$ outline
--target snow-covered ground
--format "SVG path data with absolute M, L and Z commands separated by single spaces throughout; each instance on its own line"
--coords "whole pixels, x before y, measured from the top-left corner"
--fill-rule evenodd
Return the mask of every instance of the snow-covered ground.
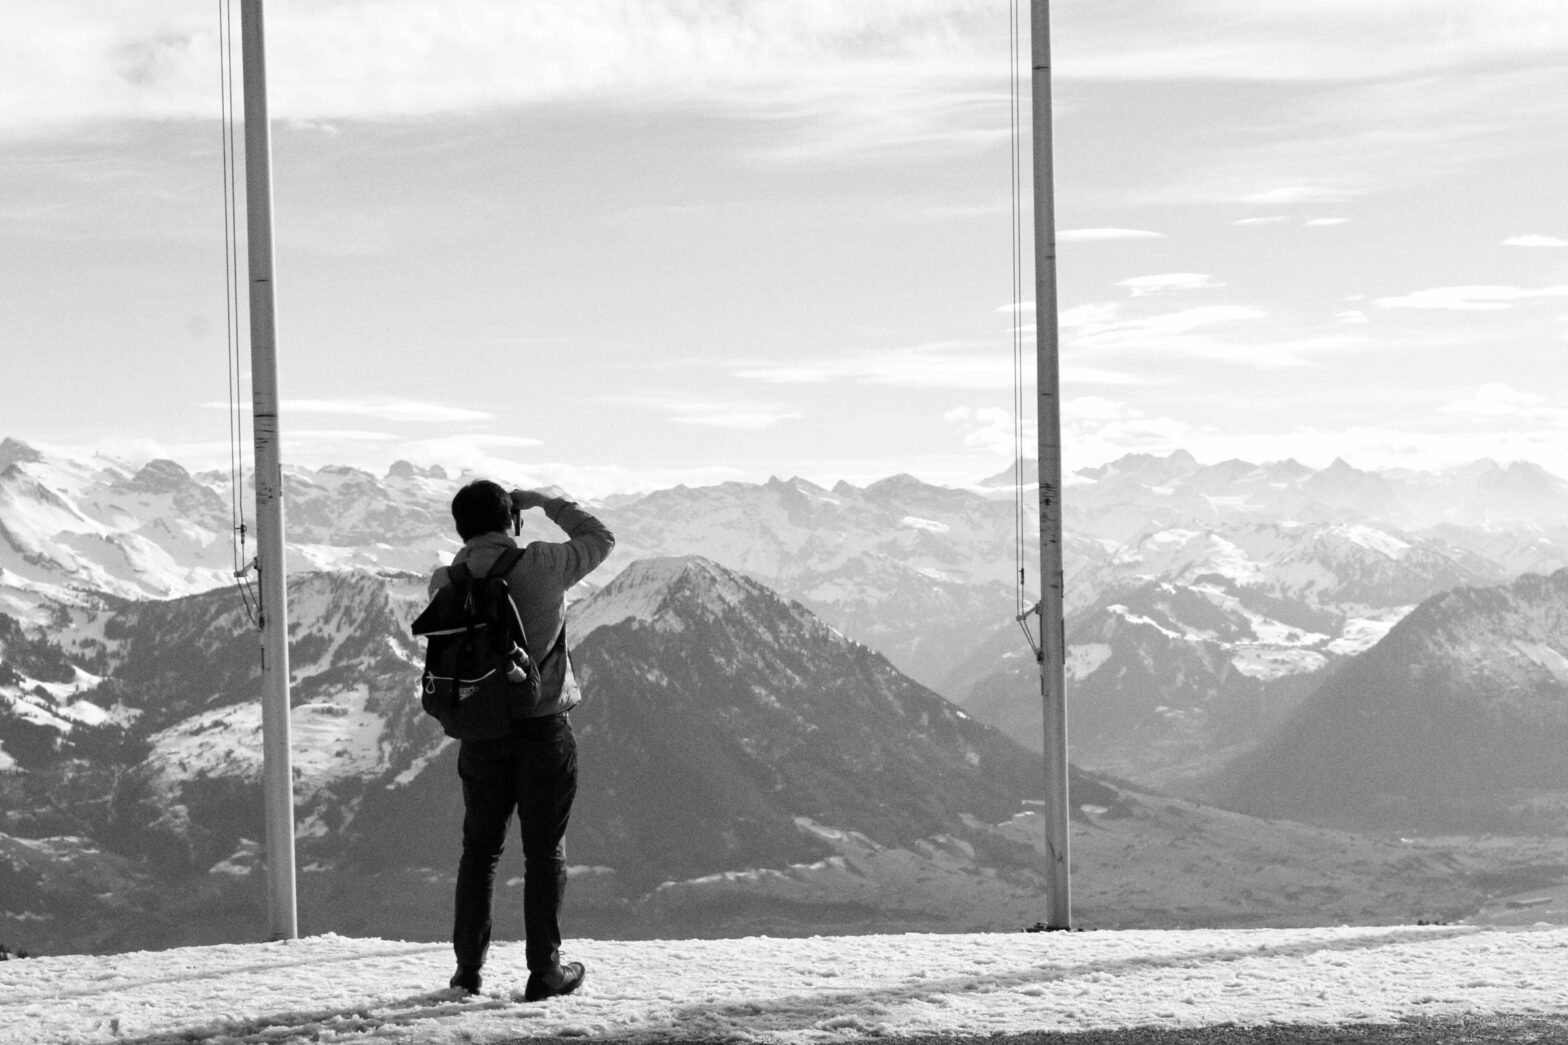
M 523 1003 L 523 950 L 520 942 L 495 945 L 482 994 L 466 1000 L 443 988 L 453 966 L 447 945 L 322 936 L 281 943 L 200 947 L 99 957 L 47 957 L 0 963 L 0 1041 L 9 1045 L 89 1045 L 127 1040 L 245 1043 L 343 1042 L 485 1043 L 528 1037 L 828 1042 L 886 1036 L 1228 1025 L 1390 1023 L 1411 1017 L 1568 1015 L 1562 975 L 1568 964 L 1568 928 L 1386 927 L 1292 930 L 1130 931 L 624 942 L 570 941 L 566 957 L 586 961 L 590 974 L 578 994 L 541 1003 Z

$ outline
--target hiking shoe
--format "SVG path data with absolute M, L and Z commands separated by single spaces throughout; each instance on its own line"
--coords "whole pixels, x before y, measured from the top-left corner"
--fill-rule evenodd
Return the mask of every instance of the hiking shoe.
M 459 966 L 449 982 L 449 987 L 459 989 L 470 995 L 479 993 L 482 983 L 479 967 L 473 967 Z
M 530 1002 L 543 1000 L 547 998 L 570 994 L 581 984 L 585 976 L 585 966 L 580 962 L 568 962 L 547 973 L 531 973 L 525 987 L 524 1000 Z

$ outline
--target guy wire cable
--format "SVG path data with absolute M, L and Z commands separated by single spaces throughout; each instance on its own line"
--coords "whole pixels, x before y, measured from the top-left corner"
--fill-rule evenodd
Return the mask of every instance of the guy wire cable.
M 1019 433 L 1021 425 L 1020 392 L 1020 346 L 1019 332 L 1021 307 L 1020 258 L 1019 111 L 1017 0 L 1011 0 L 1009 8 L 1009 63 L 1010 223 L 1011 245 L 1010 268 L 1011 280 L 1010 331 L 1012 346 L 1012 379 L 1014 502 L 1015 612 L 1021 614 L 1023 610 L 1025 580 L 1023 556 L 1021 470 L 1019 464 Z
M 244 488 L 243 424 L 238 303 L 239 296 L 236 169 L 237 163 L 234 139 L 234 109 L 232 4 L 227 0 L 218 0 L 218 42 L 220 73 L 220 128 L 222 145 L 225 243 L 226 347 L 230 471 L 231 543 L 234 576 L 247 617 L 254 626 L 259 626 L 259 600 L 249 580 L 250 563 L 246 555 L 247 524 L 245 519 Z
M 1010 143 L 1012 271 L 1011 326 L 1013 362 L 1014 547 L 1016 573 L 1015 604 L 1016 618 L 1032 652 L 1037 658 L 1040 651 L 1028 623 L 1024 489 L 1025 336 L 1022 317 L 1024 284 L 1023 265 L 1024 247 L 1023 218 L 1021 37 L 1018 0 L 1011 0 L 1009 12 L 1010 68 Z

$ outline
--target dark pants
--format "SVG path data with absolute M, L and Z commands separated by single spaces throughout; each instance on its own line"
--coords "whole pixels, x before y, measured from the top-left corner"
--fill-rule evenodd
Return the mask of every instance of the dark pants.
M 559 919 L 566 883 L 566 862 L 562 843 L 577 787 L 576 745 L 568 717 L 564 714 L 518 723 L 513 738 L 462 742 L 458 759 L 465 804 L 462 853 L 456 884 L 453 943 L 458 965 L 477 969 L 484 963 L 491 937 L 491 909 L 496 871 L 513 811 L 518 813 L 524 857 L 524 921 L 527 965 L 531 972 L 551 972 L 557 967 L 561 937 Z

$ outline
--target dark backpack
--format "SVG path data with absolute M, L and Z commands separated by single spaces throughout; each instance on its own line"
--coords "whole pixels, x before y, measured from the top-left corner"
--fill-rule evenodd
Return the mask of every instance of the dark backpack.
M 448 736 L 460 740 L 496 739 L 507 735 L 514 720 L 527 717 L 539 701 L 541 690 L 540 670 L 527 652 L 526 632 L 506 578 L 523 553 L 516 548 L 507 550 L 484 576 L 476 579 L 465 563 L 448 568 L 448 580 L 412 625 L 413 634 L 428 639 L 420 700 L 425 711 L 437 719 Z

